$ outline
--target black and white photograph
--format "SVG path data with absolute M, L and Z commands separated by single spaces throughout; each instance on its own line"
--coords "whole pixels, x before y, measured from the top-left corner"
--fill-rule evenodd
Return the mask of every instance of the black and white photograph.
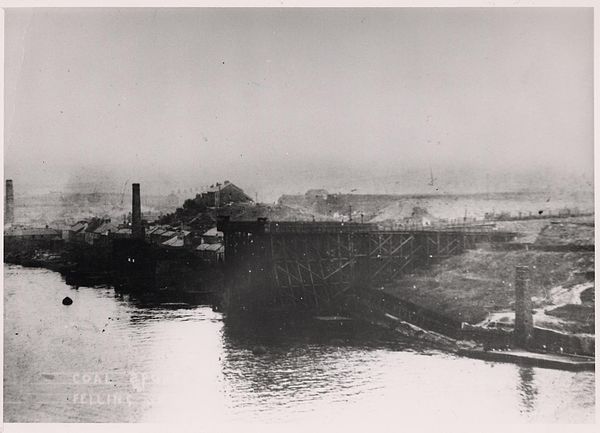
M 303 432 L 337 430 L 410 431 L 427 424 L 478 424 L 489 429 L 498 424 L 588 424 L 596 422 L 595 336 L 594 61 L 594 7 L 286 7 L 277 1 L 274 7 L 4 7 L 3 12 L 3 97 L 3 420 L 6 428 L 22 423 L 102 423 L 109 432 L 113 423 L 183 423 L 205 431 L 236 431 L 225 426 L 316 426 Z

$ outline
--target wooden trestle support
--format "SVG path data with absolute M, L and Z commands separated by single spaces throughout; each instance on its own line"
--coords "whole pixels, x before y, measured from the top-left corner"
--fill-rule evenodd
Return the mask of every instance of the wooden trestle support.
M 220 218 L 217 228 L 224 233 L 227 286 L 229 302 L 247 307 L 267 307 L 272 308 L 293 306 L 308 309 L 319 309 L 323 306 L 330 306 L 340 301 L 341 295 L 354 288 L 370 288 L 379 286 L 440 258 L 460 254 L 467 249 L 474 248 L 476 243 L 512 239 L 516 234 L 481 229 L 397 230 L 393 231 L 381 230 L 374 224 L 326 222 L 272 222 L 262 219 L 252 222 L 232 222 L 225 218 Z

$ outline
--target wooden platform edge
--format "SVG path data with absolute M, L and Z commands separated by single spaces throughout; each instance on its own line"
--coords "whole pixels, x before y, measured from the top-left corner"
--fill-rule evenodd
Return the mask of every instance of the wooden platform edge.
M 457 354 L 462 356 L 484 360 L 502 362 L 546 368 L 574 371 L 595 371 L 595 358 L 579 357 L 582 360 L 577 360 L 572 357 L 564 357 L 562 360 L 559 355 L 552 355 L 552 357 L 545 357 L 540 354 L 532 352 L 530 357 L 525 353 L 513 353 L 506 351 L 490 351 L 467 349 L 458 349 Z

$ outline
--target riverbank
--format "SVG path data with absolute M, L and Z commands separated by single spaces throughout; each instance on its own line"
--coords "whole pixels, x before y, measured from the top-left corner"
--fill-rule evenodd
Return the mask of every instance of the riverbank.
M 153 245 L 144 244 L 141 253 L 139 247 L 124 245 L 122 240 L 119 245 L 90 245 L 63 241 L 47 242 L 30 242 L 12 242 L 8 246 L 5 242 L 4 263 L 33 268 L 43 268 L 59 272 L 67 284 L 74 287 L 104 285 L 110 285 L 120 292 L 132 292 L 163 297 L 193 299 L 199 296 L 209 296 L 213 299 L 221 300 L 223 288 L 223 273 L 220 266 L 207 264 L 191 254 L 174 254 L 169 251 L 164 251 Z M 134 264 L 124 256 L 135 253 L 144 257 Z
M 530 266 L 530 290 L 535 310 L 545 312 L 548 317 L 543 323 L 553 329 L 570 332 L 594 332 L 593 308 L 594 290 L 593 268 L 594 264 L 594 253 L 582 252 L 504 251 L 471 250 L 461 255 L 449 258 L 384 286 L 383 292 L 414 303 L 455 320 L 472 324 L 494 320 L 499 312 L 514 311 L 515 266 Z M 579 305 L 580 311 L 570 310 L 572 314 L 567 317 L 557 309 L 566 305 Z M 564 293 L 574 294 L 567 300 Z
M 473 324 L 511 324 L 514 320 L 514 286 L 516 266 L 528 266 L 530 274 L 529 288 L 535 313 L 534 321 L 541 326 L 561 332 L 594 334 L 595 264 L 594 247 L 594 220 L 592 216 L 549 220 L 527 220 L 498 222 L 498 229 L 516 231 L 519 235 L 516 240 L 505 246 L 491 248 L 483 246 L 460 255 L 441 260 L 429 268 L 407 275 L 383 287 L 385 292 L 416 304 L 452 319 Z

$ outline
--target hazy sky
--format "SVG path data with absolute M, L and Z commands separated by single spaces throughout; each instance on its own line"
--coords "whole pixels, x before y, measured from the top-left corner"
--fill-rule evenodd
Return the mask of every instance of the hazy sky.
M 527 9 L 8 9 L 5 16 L 5 177 L 15 179 L 15 188 L 61 188 L 81 182 L 103 182 L 102 188 L 119 189 L 125 180 L 140 181 L 147 191 L 166 191 L 228 179 L 266 199 L 312 187 L 349 191 L 430 192 L 430 166 L 437 184 L 443 191 L 501 189 L 530 184 L 538 189 L 552 180 L 576 175 L 591 180 L 593 166 L 593 9 Z

